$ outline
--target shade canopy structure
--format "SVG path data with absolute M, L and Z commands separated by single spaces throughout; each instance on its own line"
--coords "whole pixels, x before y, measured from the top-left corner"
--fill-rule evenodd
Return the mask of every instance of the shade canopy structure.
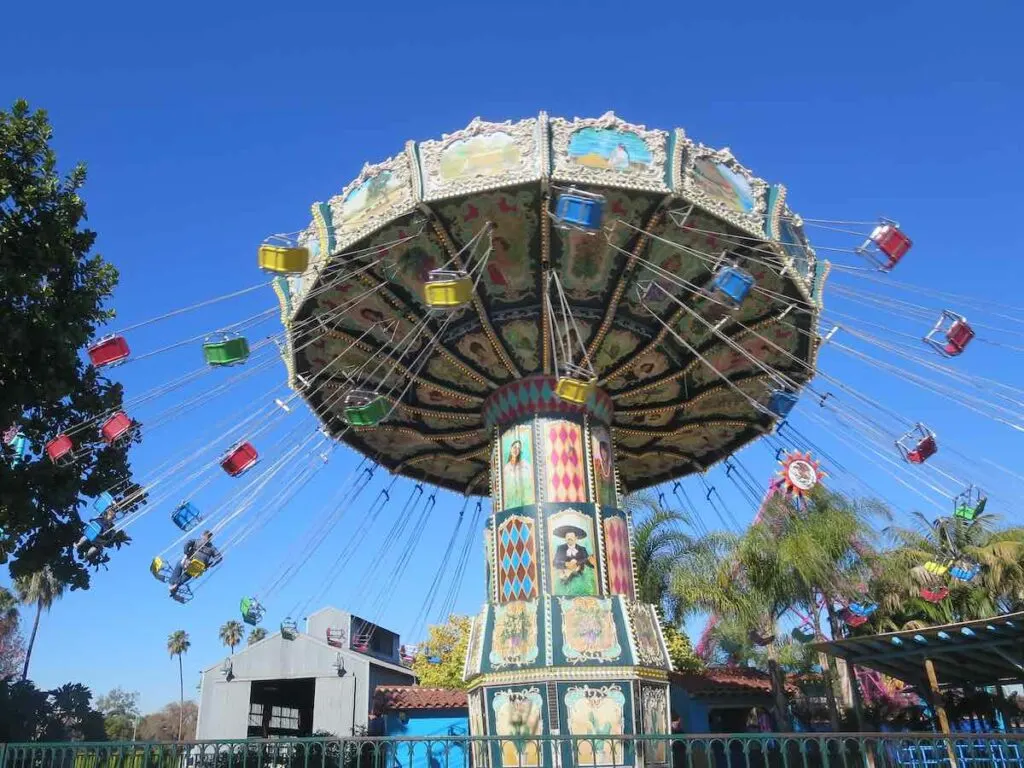
M 918 630 L 907 630 L 813 644 L 811 648 L 916 685 L 926 684 L 925 660 L 932 662 L 939 687 L 980 687 L 1024 682 L 1024 611 L 986 619 L 936 626 Z
M 770 430 L 777 418 L 767 406 L 782 376 L 798 391 L 813 375 L 818 347 L 817 323 L 827 262 L 816 260 L 799 218 L 786 206 L 786 188 L 755 176 L 726 149 L 715 149 L 691 140 L 682 129 L 660 130 L 626 122 L 614 115 L 570 120 L 542 114 L 516 122 L 473 121 L 467 128 L 434 140 L 411 142 L 393 157 L 367 167 L 337 195 L 313 206 L 313 221 L 295 240 L 311 252 L 307 271 L 278 281 L 289 338 L 286 356 L 294 385 L 322 420 L 327 432 L 395 472 L 463 493 L 488 495 L 492 431 L 505 415 L 522 407 L 536 413 L 588 412 L 612 427 L 621 485 L 631 491 L 707 469 Z M 582 343 L 575 364 L 584 357 L 596 376 L 588 402 L 576 408 L 553 392 L 559 365 L 551 332 L 562 305 L 549 289 L 555 276 Z M 473 290 L 441 312 L 429 303 L 432 271 L 470 271 Z M 349 390 L 383 396 L 385 417 L 363 424 L 344 394 Z M 592 204 L 584 217 L 566 214 L 564 196 Z M 744 275 L 743 296 L 722 284 L 723 275 Z

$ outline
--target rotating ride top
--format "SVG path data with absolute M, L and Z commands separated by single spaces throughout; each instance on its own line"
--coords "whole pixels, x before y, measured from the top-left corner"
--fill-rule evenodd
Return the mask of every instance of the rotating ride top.
M 417 143 L 378 165 L 370 165 L 337 196 L 313 206 L 313 223 L 294 239 L 279 238 L 260 251 L 264 268 L 289 275 L 280 291 L 288 338 L 284 352 L 292 387 L 307 400 L 328 433 L 396 473 L 469 495 L 492 495 L 492 512 L 486 535 L 489 602 L 474 623 L 466 664 L 473 735 L 668 733 L 668 656 L 653 607 L 635 601 L 628 518 L 620 506 L 621 494 L 705 470 L 773 429 L 815 371 L 819 299 L 828 264 L 817 262 L 781 185 L 770 185 L 750 173 L 728 152 L 693 143 L 680 129 L 668 132 L 626 123 L 610 113 L 596 119 L 531 118 L 515 123 L 472 122 L 464 131 Z M 599 738 L 558 756 L 525 741 L 509 741 L 475 757 L 498 765 L 517 764 L 666 762 L 663 746 L 640 747 Z M 893 223 L 865 248 L 898 261 L 907 249 L 893 250 Z

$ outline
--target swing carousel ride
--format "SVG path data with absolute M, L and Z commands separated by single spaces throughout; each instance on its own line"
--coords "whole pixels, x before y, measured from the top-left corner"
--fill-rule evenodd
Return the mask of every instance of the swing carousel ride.
M 37 452 L 13 426 L 3 437 L 12 463 L 43 453 L 60 466 L 143 429 L 148 433 L 285 360 L 288 393 L 276 386 L 213 426 L 217 441 L 202 440 L 148 472 L 141 485 L 113 488 L 96 500 L 80 548 L 92 559 L 107 537 L 155 509 L 163 509 L 180 533 L 150 568 L 178 603 L 188 603 L 229 556 L 329 464 L 333 448 L 344 443 L 363 459 L 262 584 L 241 602 L 242 618 L 254 625 L 372 482 L 378 466 L 391 476 L 347 529 L 324 588 L 287 612 L 297 616 L 330 590 L 339 569 L 369 540 L 401 476 L 413 486 L 377 550 L 378 559 L 417 541 L 443 490 L 491 500 L 485 531 L 487 604 L 474 620 L 466 662 L 471 730 L 476 735 L 668 733 L 668 655 L 654 608 L 638 600 L 624 494 L 653 486 L 662 498 L 668 488 L 704 533 L 709 508 L 727 529 L 739 527 L 717 485 L 728 479 L 751 511 L 763 506 L 756 478 L 739 456 L 746 445 L 763 444 L 783 468 L 768 490 L 799 500 L 825 476 L 875 490 L 792 424 L 791 412 L 801 399 L 812 403 L 797 413 L 945 514 L 971 521 L 989 500 L 974 484 L 1015 473 L 943 445 L 958 460 L 947 469 L 936 432 L 921 420 L 905 416 L 817 365 L 824 348 L 972 412 L 1020 432 L 1020 389 L 955 366 L 979 342 L 1012 351 L 1012 308 L 926 289 L 922 305 L 888 275 L 906 258 L 912 241 L 897 223 L 804 220 L 788 206 L 786 188 L 757 178 L 726 149 L 708 148 L 685 135 L 628 123 L 614 116 L 568 120 L 542 115 L 517 122 L 474 121 L 463 131 L 418 143 L 363 171 L 335 197 L 312 206 L 312 222 L 302 231 L 269 237 L 258 250 L 281 306 L 141 356 L 129 349 L 129 327 L 101 339 L 87 351 L 92 365 L 107 368 L 201 341 L 205 366 L 132 399 L 97 423 L 70 425 Z M 451 610 L 484 509 L 478 499 L 460 547 L 461 513 L 415 626 L 434 609 Z M 927 600 L 944 600 L 946 579 L 974 579 L 979 567 L 953 554 L 949 562 L 928 564 Z M 666 762 L 664 753 L 611 755 L 618 746 L 598 740 L 579 744 L 577 759 L 596 764 Z M 480 761 L 538 765 L 569 758 L 510 743 Z M 217 384 L 143 419 L 137 414 L 213 375 Z M 327 643 L 365 649 L 374 630 L 328 630 Z M 234 486 L 205 512 L 198 494 L 216 479 Z M 855 602 L 842 607 L 848 626 L 864 622 L 875 606 Z M 275 314 L 284 328 L 250 344 L 253 330 Z M 261 288 L 261 284 L 153 319 L 162 320 Z M 830 271 L 845 281 L 829 289 L 838 308 L 826 310 L 821 296 Z M 368 599 L 371 617 L 387 606 L 387 586 Z M 815 639 L 807 619 L 792 631 L 801 642 Z M 179 561 L 181 542 L 209 529 Z M 282 636 L 295 637 L 297 623 L 285 617 Z M 367 594 L 374 580 L 365 574 L 355 594 Z M 403 575 L 408 557 L 396 562 L 394 579 Z M 968 324 L 965 307 L 984 318 Z

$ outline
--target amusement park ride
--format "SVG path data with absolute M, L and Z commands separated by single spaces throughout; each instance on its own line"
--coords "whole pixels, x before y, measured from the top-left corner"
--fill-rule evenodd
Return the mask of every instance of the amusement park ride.
M 825 407 L 831 394 L 811 390 L 821 346 L 822 292 L 831 264 L 816 257 L 783 186 L 762 181 L 724 149 L 711 149 L 676 131 L 649 129 L 613 116 L 569 120 L 542 115 L 517 122 L 479 121 L 441 139 L 410 143 L 395 156 L 364 169 L 340 194 L 312 207 L 313 221 L 300 233 L 272 237 L 259 248 L 259 267 L 273 275 L 285 330 L 280 346 L 293 398 L 308 404 L 329 440 L 345 444 L 397 476 L 460 493 L 492 499 L 486 530 L 487 603 L 473 623 L 465 668 L 473 735 L 653 734 L 669 732 L 668 656 L 655 608 L 638 600 L 624 494 L 706 471 L 751 443 L 774 434 L 807 390 Z M 192 598 L 189 581 L 206 578 L 224 554 L 201 544 L 179 564 L 155 557 L 151 571 L 180 603 Z M 912 242 L 896 223 L 883 219 L 852 252 L 885 274 L 905 259 Z M 201 346 L 209 368 L 250 366 L 262 347 L 234 331 L 211 334 Z M 975 334 L 964 316 L 944 309 L 923 342 L 943 359 L 963 355 Z M 825 474 L 809 453 L 786 453 L 781 476 L 768 491 L 800 498 Z M 617 756 L 612 741 L 579 744 L 581 764 L 666 763 L 664 747 Z M 233 479 L 252 471 L 261 460 L 255 437 L 240 430 L 216 464 Z M 477 759 L 497 765 L 554 765 L 571 757 L 511 743 Z M 907 464 L 922 465 L 940 450 L 934 431 L 917 423 L 894 442 Z M 973 579 L 977 565 L 959 559 L 925 566 L 935 581 L 921 591 L 926 601 L 946 598 L 941 578 Z M 127 338 L 114 333 L 88 348 L 89 360 L 100 369 L 132 360 Z M 97 443 L 70 429 L 44 446 L 49 460 L 64 466 Z M 127 407 L 96 425 L 103 444 L 125 439 L 137 426 Z M 197 504 L 185 499 L 172 508 L 171 521 L 186 537 L 206 521 Z M 95 544 L 123 518 L 110 495 L 85 533 Z M 970 522 L 987 500 L 972 486 L 955 500 L 955 517 Z M 865 601 L 841 607 L 847 626 L 862 624 L 877 606 Z M 240 603 L 244 621 L 258 624 L 266 610 L 254 594 Z M 254 470 L 253 482 L 285 465 L 284 456 Z M 801 643 L 815 639 L 804 623 L 792 631 Z M 297 625 L 288 617 L 281 633 L 294 638 Z M 3 441 L 14 446 L 16 427 Z

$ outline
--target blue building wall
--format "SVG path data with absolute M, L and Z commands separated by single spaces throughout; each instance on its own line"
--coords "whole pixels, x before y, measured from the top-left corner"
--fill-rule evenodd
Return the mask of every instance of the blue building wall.
M 682 733 L 706 733 L 710 732 L 709 719 L 709 713 L 710 709 L 707 703 L 690 695 L 685 689 L 677 685 L 670 685 L 670 702 L 671 716 L 678 715 L 682 722 Z
M 388 712 L 385 717 L 385 728 L 387 736 L 423 738 L 468 735 L 468 716 L 466 708 L 455 709 L 407 710 L 401 713 L 408 717 L 404 723 L 398 712 Z M 461 744 L 446 743 L 431 744 L 428 752 L 427 744 L 421 742 L 414 745 L 396 744 L 393 764 L 397 763 L 404 768 L 469 768 L 469 758 Z

